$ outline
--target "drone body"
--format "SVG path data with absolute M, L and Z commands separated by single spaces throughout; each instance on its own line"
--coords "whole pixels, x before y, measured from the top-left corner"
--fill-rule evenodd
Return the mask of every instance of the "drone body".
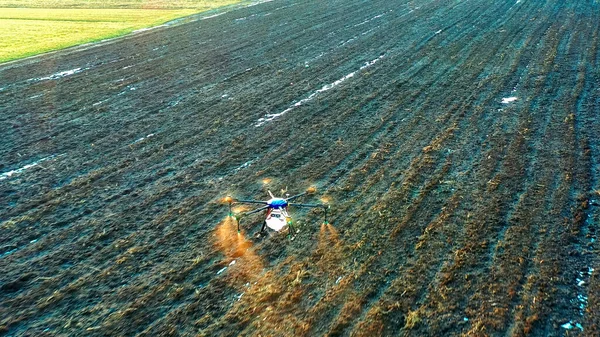
M 260 232 L 264 232 L 267 227 L 277 232 L 282 232 L 286 227 L 290 236 L 295 233 L 292 218 L 288 212 L 288 206 L 311 208 L 323 208 L 325 211 L 325 217 L 327 217 L 327 212 L 329 206 L 325 204 L 307 204 L 295 203 L 289 202 L 304 195 L 314 193 L 315 189 L 311 187 L 307 191 L 297 195 L 281 198 L 275 197 L 269 190 L 268 192 L 271 198 L 267 201 L 234 199 L 233 197 L 228 196 L 223 200 L 229 204 L 229 215 L 237 220 L 238 232 L 240 231 L 240 221 L 244 216 L 266 210 L 265 218 Z M 235 203 L 258 204 L 262 204 L 263 206 L 257 209 L 234 216 L 232 209 L 232 205 Z M 324 223 L 328 223 L 326 218 Z
M 287 211 L 288 202 L 282 198 L 273 198 L 266 202 L 269 207 L 267 211 L 265 220 L 264 225 L 278 232 L 284 229 L 287 225 L 291 224 L 291 218 Z

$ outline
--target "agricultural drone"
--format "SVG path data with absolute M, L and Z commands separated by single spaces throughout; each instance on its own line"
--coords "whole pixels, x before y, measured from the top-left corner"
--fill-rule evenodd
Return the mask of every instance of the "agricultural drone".
M 307 194 L 312 194 L 316 192 L 316 188 L 310 187 L 304 192 L 290 197 L 288 193 L 283 197 L 275 197 L 271 191 L 268 191 L 270 199 L 266 201 L 236 199 L 229 195 L 223 199 L 229 206 L 229 216 L 236 220 L 238 233 L 240 232 L 240 222 L 243 217 L 266 210 L 265 218 L 260 233 L 264 233 L 267 227 L 279 233 L 287 227 L 289 237 L 296 233 L 293 224 L 292 218 L 288 212 L 288 206 L 304 208 L 323 208 L 325 218 L 323 223 L 328 224 L 327 216 L 330 206 L 325 203 L 316 204 L 294 203 L 290 202 Z M 250 204 L 260 204 L 265 206 L 247 212 L 241 213 L 234 215 L 232 209 L 232 205 L 237 203 Z

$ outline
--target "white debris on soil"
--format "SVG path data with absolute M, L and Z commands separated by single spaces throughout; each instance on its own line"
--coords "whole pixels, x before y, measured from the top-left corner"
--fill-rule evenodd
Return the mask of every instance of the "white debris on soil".
M 43 96 L 44 94 L 42 93 L 40 94 L 39 94 L 29 97 L 29 99 L 35 99 Z
M 223 79 L 223 83 L 224 82 L 231 80 L 234 77 L 241 75 L 254 69 L 252 68 L 254 67 L 250 67 L 241 72 L 233 74 L 232 76 L 227 77 Z M 224 98 L 223 96 L 222 98 Z
M 246 162 L 243 164 L 239 166 L 233 170 L 233 173 L 235 173 L 242 169 L 246 168 L 253 164 L 253 163 L 259 159 L 258 157 L 256 158 Z
M 516 101 L 518 98 L 514 96 L 510 97 L 503 98 L 501 102 L 502 104 L 506 104 Z
M 304 63 L 307 68 L 311 62 L 312 63 L 323 57 L 325 54 L 325 52 L 323 52 L 318 55 L 317 56 L 305 61 Z
M 366 64 L 362 66 L 361 65 L 360 70 L 363 70 L 369 67 L 370 67 L 384 58 L 384 55 L 381 55 L 381 56 L 369 62 L 365 63 Z
M 592 277 L 595 269 L 591 267 L 584 267 L 578 271 L 578 275 L 575 279 L 577 294 L 576 298 L 570 300 L 571 304 L 579 309 L 579 315 L 582 319 L 585 315 L 588 304 L 588 296 L 586 296 L 587 289 L 586 288 Z M 577 328 L 583 331 L 583 326 L 575 320 L 570 320 L 570 321 L 562 325 L 562 327 L 568 330 L 575 328 Z M 587 215 L 586 223 L 590 226 L 593 226 L 594 219 L 591 215 Z M 591 237 L 587 236 L 590 240 L 590 244 L 594 243 L 595 239 L 595 233 L 591 233 Z M 595 200 L 592 199 L 588 201 L 593 205 L 597 203 Z
M 357 27 L 365 24 L 369 22 L 384 16 L 387 13 L 383 13 L 381 14 L 380 14 L 364 21 L 360 23 L 354 25 L 353 27 Z
M 7 251 L 0 255 L 2 257 L 9 255 L 17 251 L 18 249 L 19 248 L 14 248 L 14 249 Z
M 92 104 L 92 107 L 95 107 L 104 103 L 110 100 L 110 98 L 96 102 Z
M 344 278 L 342 276 L 339 276 L 335 282 L 337 284 L 341 283 L 339 282 Z
M 352 42 L 357 40 L 361 36 L 366 35 L 380 28 L 379 25 L 375 27 L 363 32 L 359 35 L 354 36 L 349 39 L 340 42 L 337 47 L 332 48 L 330 51 L 340 47 L 342 47 Z M 373 20 L 383 17 L 387 13 L 383 13 L 371 18 L 366 20 L 358 24 L 355 24 L 354 27 L 360 26 Z M 309 67 L 309 64 L 317 60 L 326 54 L 329 54 L 329 52 L 323 52 L 318 56 L 304 62 L 305 67 Z M 331 32 L 326 36 L 334 36 L 336 32 Z M 388 11 L 393 13 L 393 10 Z
M 519 79 L 518 83 L 514 86 L 511 92 L 512 93 L 514 93 L 519 89 L 520 85 L 521 81 L 522 83 L 522 76 L 520 76 Z
M 362 35 L 366 35 L 374 31 L 379 28 L 380 28 L 380 26 L 376 26 L 376 27 L 366 31 L 360 34 Z
M 580 310 L 583 311 L 587 305 L 588 301 L 588 297 L 581 294 L 578 294 L 577 298 L 580 303 Z
M 234 265 L 236 262 L 236 260 L 234 260 L 230 262 L 228 266 L 224 267 L 218 271 L 217 271 L 216 275 L 220 275 L 222 273 L 226 270 L 227 270 L 228 267 Z
M 243 21 L 249 18 L 257 17 L 260 14 L 252 14 L 252 15 L 236 19 L 233 21 Z M 272 14 L 270 13 L 263 15 L 261 15 L 260 16 L 265 16 L 269 14 Z
M 53 155 L 46 157 L 39 160 L 30 164 L 28 164 L 18 169 L 9 171 L 4 173 L 0 174 L 0 181 L 3 180 L 7 179 L 17 174 L 19 174 L 29 169 L 37 166 L 41 163 L 45 161 L 50 160 L 54 158 L 62 156 L 63 155 Z
M 271 114 L 267 114 L 263 117 L 258 119 L 254 127 L 259 127 L 301 106 L 306 103 L 311 101 L 318 95 L 322 93 L 330 90 L 340 85 L 344 82 L 353 77 L 359 72 L 374 65 L 375 64 L 385 57 L 385 55 L 382 55 L 377 58 L 371 61 L 367 62 L 357 70 L 348 74 L 341 78 L 329 84 L 324 85 L 322 88 L 317 90 L 311 94 L 306 98 L 302 99 L 295 103 L 291 106 L 279 113 Z
M 357 37 L 353 37 L 349 39 L 345 41 L 344 41 L 339 45 L 342 46 L 343 46 L 355 40 L 356 40 Z
M 358 35 L 351 38 L 347 40 L 340 43 L 338 47 L 342 47 L 356 40 L 361 36 L 363 36 L 370 33 L 379 28 L 380 28 L 380 26 L 376 26 L 376 27 L 363 32 L 362 32 L 359 37 Z
M 119 92 L 117 95 L 117 96 L 121 96 L 127 93 L 128 92 L 137 90 L 137 88 L 133 85 L 136 83 L 129 85 L 124 88 L 123 91 Z
M 251 7 L 264 3 L 266 3 L 274 1 L 275 0 L 259 0 L 247 5 L 247 6 L 244 7 L 248 8 L 246 7 Z
M 574 328 L 578 328 L 579 329 L 582 331 L 584 330 L 582 325 L 579 323 L 577 323 L 573 324 L 573 321 L 570 321 L 566 323 L 560 326 L 565 329 L 570 330 Z
M 24 245 L 20 247 L 16 246 L 13 246 L 10 248 L 14 247 L 14 248 L 1 254 L 0 253 L 0 257 L 3 257 L 9 255 L 26 246 L 27 245 Z M 34 240 L 30 240 L 29 244 L 33 244 L 37 242 L 38 242 L 39 239 L 32 239 Z
M 90 69 L 88 68 L 77 68 L 69 70 L 60 72 L 44 77 L 31 79 L 29 79 L 28 82 L 36 82 L 48 80 L 55 80 L 69 76 L 79 73 L 85 70 Z
M 147 139 L 156 136 L 154 135 L 156 134 L 152 133 L 144 137 L 142 137 L 136 140 L 132 143 L 129 145 L 133 145 L 143 141 Z
M 226 13 L 228 12 L 222 12 L 220 13 L 215 14 L 208 16 L 202 17 L 201 20 L 203 20 L 212 18 L 217 17 Z

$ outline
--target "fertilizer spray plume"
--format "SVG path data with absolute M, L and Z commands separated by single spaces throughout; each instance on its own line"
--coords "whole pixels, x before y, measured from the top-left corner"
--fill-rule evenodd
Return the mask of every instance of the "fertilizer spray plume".
M 339 234 L 336 228 L 332 225 L 326 221 L 321 223 L 319 232 L 318 243 L 319 246 L 323 245 L 330 246 L 331 243 L 336 244 L 340 242 L 339 238 Z
M 233 253 L 233 257 L 242 257 L 248 254 L 248 251 L 253 245 L 252 241 L 248 240 L 243 233 L 240 232 L 236 234 L 236 238 L 237 238 L 235 246 L 235 250 Z
M 325 224 L 326 227 L 328 232 L 330 235 L 330 239 L 331 241 L 336 243 L 339 242 L 339 234 L 336 228 L 330 224 Z
M 243 233 L 237 233 L 236 236 L 237 240 L 235 249 L 230 257 L 234 258 L 239 259 L 238 268 L 240 268 L 239 273 L 247 278 L 252 278 L 256 275 L 263 269 L 264 265 L 262 260 L 256 253 L 253 248 L 253 242 L 247 239 Z
M 260 257 L 256 254 L 253 248 L 253 242 L 247 239 L 243 233 L 237 231 L 237 226 L 232 216 L 228 218 L 218 224 L 216 231 L 217 243 L 219 247 L 229 264 L 228 266 L 222 269 L 219 273 L 225 270 L 230 270 L 230 274 L 227 280 L 233 284 L 238 285 L 245 283 L 253 279 L 263 269 L 264 264 Z
M 218 224 L 216 231 L 219 246 L 226 255 L 234 258 L 246 256 L 249 250 L 253 245 L 252 241 L 247 239 L 243 233 L 237 231 L 237 226 L 233 218 L 228 218 Z
M 326 223 L 322 223 L 319 231 L 317 245 L 317 251 L 327 250 L 328 246 L 327 233 Z
M 217 225 L 216 232 L 219 246 L 225 251 L 230 250 L 234 246 L 237 241 L 236 234 L 237 236 L 237 230 L 235 222 L 232 217 L 228 217 L 222 221 Z

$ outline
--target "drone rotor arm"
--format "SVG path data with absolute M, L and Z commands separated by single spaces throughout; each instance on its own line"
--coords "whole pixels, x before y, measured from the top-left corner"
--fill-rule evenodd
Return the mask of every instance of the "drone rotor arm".
M 318 208 L 320 207 L 323 208 L 328 208 L 328 205 L 324 204 L 313 204 L 295 203 L 290 203 L 287 205 L 298 207 Z
M 269 204 L 265 201 L 251 200 L 247 200 L 235 199 L 234 202 L 237 203 L 243 203 L 260 204 L 266 205 Z
M 269 205 L 265 205 L 267 206 L 264 206 L 254 210 L 248 212 L 242 213 L 234 217 L 237 223 L 237 228 L 239 234 L 240 231 L 240 223 L 242 218 L 248 215 L 252 214 L 257 213 L 266 209 L 269 208 Z
M 266 209 L 269 208 L 269 205 L 268 205 L 261 207 L 257 209 L 247 212 L 243 213 L 240 215 L 241 217 L 256 213 L 257 213 Z
M 330 208 L 330 205 L 326 204 L 307 204 L 295 203 L 291 203 L 288 205 L 298 207 L 317 208 L 323 208 L 324 212 L 324 224 L 329 224 L 328 217 L 328 212 Z
M 291 201 L 302 196 L 306 195 L 308 193 L 304 192 L 287 198 L 284 200 L 288 201 Z

